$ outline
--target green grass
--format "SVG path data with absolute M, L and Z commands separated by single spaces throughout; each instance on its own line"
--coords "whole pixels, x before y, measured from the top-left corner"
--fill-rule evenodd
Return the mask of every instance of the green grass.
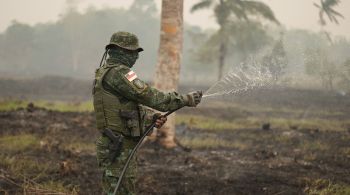
M 5 135 L 0 138 L 0 167 L 6 171 L 13 178 L 21 178 L 21 182 L 17 181 L 11 181 L 23 189 L 26 194 L 77 194 L 75 187 L 68 187 L 60 181 L 53 181 L 47 180 L 48 176 L 51 174 L 59 171 L 59 167 L 57 163 L 53 163 L 48 160 L 44 160 L 36 158 L 33 158 L 33 152 L 47 152 L 40 150 L 40 139 L 34 135 L 28 134 L 21 134 L 17 135 Z M 37 183 L 34 181 L 41 181 L 46 180 L 48 181 Z
M 96 147 L 94 143 L 93 142 L 89 143 L 75 141 L 73 142 L 64 144 L 63 148 L 66 150 L 67 150 L 78 153 L 82 152 L 85 153 L 95 153 Z
M 311 141 L 303 142 L 299 144 L 299 149 L 300 147 L 301 151 L 327 151 L 331 148 L 330 147 L 327 143 L 322 142 L 318 140 L 315 140 Z
M 182 115 L 177 115 L 176 120 L 176 124 L 186 124 L 190 128 L 195 128 L 209 130 L 217 131 L 224 130 L 231 130 L 257 128 L 261 128 L 261 124 L 268 122 L 271 124 L 271 128 L 276 129 L 290 129 L 293 127 L 300 129 L 316 129 L 321 130 L 343 131 L 347 129 L 350 124 L 350 120 L 343 120 L 345 121 L 337 120 L 311 119 L 305 120 L 282 118 L 269 118 L 265 119 L 261 118 L 253 117 L 242 118 L 230 120 L 224 120 L 202 116 L 194 115 L 190 115 L 184 114 Z
M 183 114 L 179 114 L 176 118 L 176 124 L 185 124 L 192 128 L 196 128 L 210 130 L 232 130 L 239 129 L 260 128 L 263 123 L 269 122 L 272 128 L 285 129 L 289 129 L 293 127 L 300 129 L 309 129 L 330 130 L 341 131 L 348 128 L 350 125 L 350 120 L 328 120 L 316 118 L 307 119 L 287 118 L 280 118 L 276 117 L 272 118 L 262 117 L 261 118 L 255 117 L 251 117 L 228 120 L 223 120 L 203 116 Z M 35 106 L 45 108 L 51 110 L 65 112 L 80 112 L 93 111 L 93 106 L 91 101 L 77 102 L 51 101 L 39 100 L 33 102 Z M 244 107 L 236 105 L 228 105 L 240 110 L 249 110 L 252 112 L 275 112 L 279 110 L 285 112 L 298 114 L 302 111 L 284 108 L 276 109 L 261 107 Z M 13 110 L 19 108 L 26 108 L 29 102 L 30 101 L 10 100 L 2 100 L 0 103 L 0 111 Z M 217 102 L 209 105 L 206 107 L 220 107 L 225 106 Z M 330 115 L 335 113 L 322 113 L 322 115 Z
M 17 155 L 18 156 L 4 155 L 0 155 L 1 162 L 0 163 L 1 167 L 4 167 L 6 171 L 7 171 L 17 178 L 25 177 L 32 178 L 39 178 L 48 176 L 46 172 L 52 172 L 56 167 L 51 164 L 44 161 L 36 160 L 32 159 L 29 157 L 25 157 Z
M 7 151 L 14 152 L 23 151 L 27 149 L 34 149 L 39 147 L 39 139 L 33 135 L 29 134 L 23 134 L 19 135 L 12 135 L 4 136 L 0 137 L 0 151 Z
M 342 148 L 340 151 L 340 152 L 349 158 L 350 158 L 350 147 L 344 147 L 346 148 Z
M 54 194 L 61 195 L 59 194 L 65 195 L 67 194 L 74 195 L 78 194 L 78 191 L 76 186 L 71 187 L 67 187 L 67 185 L 64 185 L 63 182 L 57 181 L 46 181 L 46 182 L 39 184 L 30 184 L 24 187 L 24 190 L 29 194 Z M 69 189 L 72 188 L 72 190 Z
M 19 100 L 4 100 L 0 101 L 0 110 L 3 111 L 13 110 L 18 108 L 22 108 L 27 107 L 25 106 L 29 103 L 28 102 Z
M 0 101 L 0 111 L 4 111 L 13 110 L 20 108 L 26 108 L 29 103 L 31 102 L 37 107 L 45 108 L 51 110 L 65 112 L 80 112 L 93 111 L 93 106 L 91 101 L 77 102 L 54 101 L 41 100 L 33 101 L 31 101 L 11 100 L 4 100 Z
M 204 106 L 202 107 L 209 108 L 222 108 L 235 110 L 248 112 L 259 113 L 282 113 L 290 115 L 297 117 L 302 117 L 300 116 L 304 115 L 307 110 L 308 109 L 292 108 L 288 106 L 264 106 L 257 104 L 244 104 L 244 105 L 231 102 L 229 104 L 226 102 L 222 102 L 216 101 L 218 102 L 211 102 L 211 103 Z M 342 115 L 345 113 L 338 111 L 328 111 L 321 109 L 313 108 L 315 109 L 308 110 L 309 114 L 316 113 L 317 113 L 317 115 L 326 117 L 327 116 L 335 116 Z
M 245 149 L 249 147 L 246 143 L 235 141 L 230 142 L 228 141 L 213 137 L 203 138 L 189 138 L 183 137 L 185 138 L 180 138 L 179 140 L 183 145 L 196 149 L 209 149 L 222 147 L 229 148 L 241 149 L 241 150 Z
M 307 182 L 309 183 L 305 190 L 306 194 L 313 195 L 346 195 L 350 194 L 350 185 L 344 184 L 338 184 L 334 183 L 329 180 L 322 179 L 318 179 L 316 180 Z
M 24 153 L 30 151 L 34 151 L 40 148 L 40 140 L 36 136 L 28 134 L 21 134 L 19 135 L 6 135 L 0 138 L 0 149 L 1 153 L 0 158 L 1 159 L 0 164 L 1 166 L 6 168 L 7 171 L 9 171 L 17 176 L 26 175 L 38 174 L 44 170 L 50 169 L 50 165 L 44 162 L 42 162 L 36 159 L 35 160 L 31 159 L 29 155 Z
M 189 115 L 186 114 L 182 115 L 177 115 L 176 120 L 176 124 L 185 124 L 189 126 L 191 128 L 197 128 L 201 129 L 217 131 L 224 130 L 233 130 L 249 128 L 259 128 L 261 125 L 261 121 L 255 118 L 238 119 L 234 120 L 223 120 L 215 118 L 207 117 L 203 116 Z
M 299 129 L 310 129 L 327 130 L 338 131 L 342 131 L 347 129 L 348 124 L 350 124 L 350 120 L 331 120 L 312 118 L 314 119 L 304 119 L 302 120 L 296 119 L 276 118 L 272 118 L 268 120 L 271 123 L 272 127 L 276 127 L 282 129 L 288 129 L 292 127 L 296 127 Z

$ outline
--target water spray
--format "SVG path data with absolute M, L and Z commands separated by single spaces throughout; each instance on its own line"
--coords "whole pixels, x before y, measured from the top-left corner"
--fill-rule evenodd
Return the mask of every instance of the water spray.
M 249 63 L 249 65 L 243 64 L 237 67 L 231 68 L 225 77 L 224 77 L 215 83 L 204 93 L 203 98 L 208 98 L 226 95 L 235 95 L 245 93 L 257 88 L 259 88 L 270 85 L 273 81 L 273 77 L 271 72 L 267 68 L 262 66 L 262 65 L 255 61 L 251 60 L 252 62 Z

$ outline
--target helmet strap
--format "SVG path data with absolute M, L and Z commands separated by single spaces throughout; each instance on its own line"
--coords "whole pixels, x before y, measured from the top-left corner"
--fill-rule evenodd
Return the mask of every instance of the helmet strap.
M 107 53 L 109 49 L 106 49 L 104 53 L 100 62 L 99 68 L 100 67 L 101 67 L 103 62 L 106 60 Z

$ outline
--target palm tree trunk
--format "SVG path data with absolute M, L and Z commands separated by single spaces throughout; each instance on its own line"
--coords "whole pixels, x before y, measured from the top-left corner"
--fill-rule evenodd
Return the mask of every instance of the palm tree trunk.
M 161 24 L 160 43 L 158 54 L 158 62 L 156 67 L 156 71 L 154 83 L 156 88 L 165 91 L 172 91 L 177 90 L 178 86 L 180 67 L 181 57 L 182 53 L 183 31 L 183 0 L 162 0 L 161 20 Z M 175 139 L 175 115 L 171 115 L 173 116 L 168 117 L 168 121 L 162 128 L 158 130 L 158 136 L 157 141 L 163 146 L 167 148 L 172 148 L 176 146 Z

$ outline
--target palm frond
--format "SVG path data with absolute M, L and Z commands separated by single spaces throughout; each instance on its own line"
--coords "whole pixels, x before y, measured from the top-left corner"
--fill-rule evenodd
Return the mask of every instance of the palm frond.
M 222 27 L 222 26 L 226 25 L 226 21 L 227 22 L 230 15 L 230 10 L 226 4 L 217 4 L 214 9 L 215 16 L 218 24 Z
M 341 0 L 325 0 L 321 1 L 323 6 L 326 7 L 331 7 L 335 6 L 339 4 Z
M 228 2 L 226 6 L 229 8 L 233 15 L 234 15 L 239 19 L 249 20 L 248 19 L 248 17 L 245 11 L 245 8 L 244 8 L 241 0 L 237 0 L 239 1 L 232 1 Z
M 327 14 L 325 15 L 327 15 L 329 20 L 332 22 L 334 22 L 333 17 L 333 16 L 328 10 L 324 12 Z
M 331 8 L 329 8 L 329 10 L 332 14 L 342 18 L 344 18 L 344 16 L 338 12 Z
M 337 17 L 344 18 L 344 16 L 332 8 L 337 5 L 342 1 L 340 0 L 320 0 L 320 4 L 313 3 L 315 4 L 313 5 L 319 9 L 319 14 L 320 24 L 322 25 L 326 25 L 326 22 L 323 16 L 326 14 L 330 22 L 334 23 L 339 24 L 338 19 Z
M 321 6 L 315 3 L 313 3 L 314 6 L 320 9 L 321 9 Z
M 273 12 L 269 6 L 264 3 L 256 1 L 242 1 L 244 8 L 246 11 L 253 15 L 259 15 L 263 17 L 263 18 L 279 24 L 279 22 L 276 18 Z
M 192 6 L 191 11 L 192 13 L 198 10 L 207 8 L 211 6 L 213 2 L 213 0 L 202 0 L 202 1 Z

